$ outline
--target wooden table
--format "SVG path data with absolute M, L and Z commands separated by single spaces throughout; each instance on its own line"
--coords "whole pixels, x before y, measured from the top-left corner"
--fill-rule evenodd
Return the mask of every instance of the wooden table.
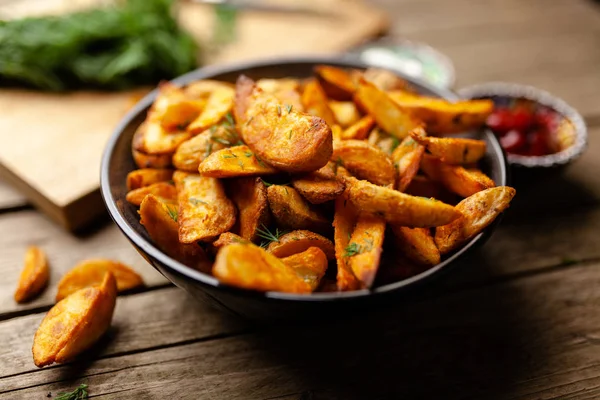
M 481 81 L 504 80 L 533 84 L 561 96 L 582 112 L 589 124 L 590 144 L 587 153 L 560 176 L 543 176 L 518 187 L 517 200 L 488 244 L 470 261 L 428 287 L 413 300 L 349 320 L 294 326 L 255 327 L 232 319 L 193 301 L 181 290 L 170 285 L 136 254 L 114 226 L 108 223 L 78 238 L 64 233 L 8 188 L 0 185 L 0 399 L 42 399 L 86 382 L 93 397 L 124 399 L 526 399 L 599 399 L 600 391 L 600 11 L 595 3 L 582 0 L 452 0 L 380 0 L 394 19 L 396 35 L 426 42 L 444 51 L 455 61 L 460 86 Z M 32 337 L 45 312 L 51 307 L 58 278 L 78 260 L 93 257 L 113 257 L 131 264 L 144 275 L 148 288 L 119 298 L 111 333 L 79 362 L 37 370 L 31 358 Z M 53 267 L 50 288 L 38 300 L 20 307 L 11 300 L 26 244 L 37 244 L 47 251 Z

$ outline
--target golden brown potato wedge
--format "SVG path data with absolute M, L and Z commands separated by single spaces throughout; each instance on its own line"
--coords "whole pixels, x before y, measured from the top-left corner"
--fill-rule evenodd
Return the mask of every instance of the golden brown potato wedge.
M 478 170 L 468 170 L 460 166 L 446 164 L 434 157 L 426 155 L 422 158 L 421 168 L 428 177 L 434 180 L 441 182 L 446 189 L 463 197 L 468 197 L 475 193 L 495 186 L 493 180 Z
M 462 164 L 475 163 L 481 159 L 485 154 L 486 150 L 486 145 L 485 141 L 479 140 L 460 138 L 448 138 L 428 137 L 420 135 L 412 131 L 411 137 L 420 144 L 426 147 L 429 152 L 434 156 L 440 159 L 442 162 L 450 164 Z
M 129 191 L 126 196 L 126 200 L 131 204 L 139 207 L 143 200 L 148 194 L 152 194 L 162 199 L 167 202 L 175 203 L 177 198 L 177 193 L 175 187 L 172 183 L 168 182 L 158 182 L 150 185 Z
M 417 173 L 419 169 L 425 148 L 410 137 L 406 137 L 392 153 L 392 158 L 398 172 L 398 178 L 396 184 L 397 190 L 404 192 L 411 182 Z
M 441 226 L 436 229 L 435 242 L 441 253 L 445 254 L 455 249 L 466 242 L 485 229 L 502 212 L 509 206 L 510 202 L 516 193 L 514 188 L 504 186 L 500 186 L 478 192 L 460 202 L 455 208 L 461 212 L 463 216 L 447 225 Z
M 300 111 L 305 111 L 301 100 L 300 89 L 300 84 L 298 80 L 289 78 L 284 78 L 280 79 L 261 79 L 256 82 L 257 86 L 265 92 L 273 95 L 282 103 L 286 105 L 290 105 Z
M 270 209 L 278 225 L 284 229 L 297 230 L 307 230 L 322 233 L 330 231 L 331 227 L 331 222 L 323 214 L 308 203 L 294 188 L 280 185 L 272 185 L 267 188 L 268 197 Z
M 320 65 L 313 68 L 327 96 L 335 100 L 346 101 L 351 100 L 353 95 L 356 90 L 356 78 L 357 72 L 348 71 L 340 68 L 326 65 Z
M 215 152 L 210 155 L 199 164 L 198 171 L 202 176 L 218 178 L 246 177 L 251 176 L 266 175 L 278 173 L 279 171 L 265 162 L 252 151 L 248 146 L 243 145 L 223 149 Z
M 311 115 L 319 117 L 323 119 L 330 127 L 336 123 L 335 117 L 329 106 L 327 97 L 322 87 L 316 79 L 311 79 L 305 84 L 301 99 L 305 112 Z
M 165 182 L 171 180 L 173 172 L 172 169 L 144 168 L 142 168 L 129 172 L 126 179 L 127 188 L 129 191 L 150 185 L 159 182 Z
M 336 179 L 332 172 L 331 177 L 327 176 L 330 172 L 328 169 L 327 173 L 319 172 L 328 166 L 326 166 L 317 171 L 308 174 L 299 178 L 291 180 L 293 187 L 308 201 L 313 204 L 320 204 L 325 202 L 334 200 L 336 198 L 344 191 L 345 185 L 342 181 Z
M 394 234 L 394 245 L 407 257 L 413 261 L 420 264 L 433 266 L 439 264 L 440 260 L 440 253 L 428 228 L 411 228 L 394 225 L 392 225 L 392 230 Z
M 179 239 L 181 243 L 193 243 L 199 241 L 211 241 L 223 233 L 229 231 L 236 221 L 236 210 L 234 204 L 226 195 L 223 185 L 218 179 L 180 171 L 176 171 L 173 176 L 177 190 L 177 196 L 179 207 L 178 213 L 179 233 Z
M 359 210 L 379 216 L 392 224 L 411 227 L 433 227 L 447 224 L 460 217 L 461 213 L 451 206 L 436 200 L 412 196 L 384 187 L 378 186 L 363 180 L 358 180 L 352 177 L 345 178 L 349 199 Z
M 254 86 L 249 98 L 242 98 L 248 89 L 248 78 L 240 77 L 239 81 L 239 89 L 236 94 L 236 117 L 243 140 L 252 150 L 259 157 L 269 164 L 281 170 L 289 172 L 309 172 L 320 168 L 325 165 L 331 156 L 332 148 L 332 131 L 323 119 L 300 112 L 289 105 L 282 104 L 273 96 Z M 238 114 L 243 110 L 243 115 Z
M 135 164 L 140 168 L 152 168 L 161 169 L 168 168 L 172 166 L 172 154 L 169 153 L 165 154 L 147 154 L 132 148 L 132 154 Z
M 337 275 L 336 279 L 337 289 L 341 291 L 348 291 L 360 288 L 360 283 L 347 262 L 346 251 L 358 217 L 358 212 L 344 193 L 335 200 L 335 206 L 333 226 L 334 226 L 334 245 L 337 264 Z
M 296 230 L 280 236 L 278 240 L 270 243 L 267 250 L 279 258 L 289 257 L 294 254 L 303 252 L 311 247 L 318 247 L 323 251 L 329 260 L 335 259 L 335 249 L 333 243 L 325 237 L 313 232 L 305 230 Z
M 39 248 L 35 246 L 30 246 L 25 253 L 24 267 L 20 275 L 20 276 L 17 288 L 14 294 L 14 300 L 18 303 L 23 303 L 37 296 L 47 285 L 49 278 L 49 267 L 45 253 Z
M 219 249 L 213 268 L 213 275 L 225 284 L 251 290 L 262 291 L 274 291 L 294 293 L 311 293 L 311 286 L 302 279 L 293 269 L 271 254 L 261 248 L 250 243 L 234 243 Z
M 353 99 L 370 115 L 372 116 L 377 123 L 383 130 L 399 139 L 403 139 L 414 129 L 422 125 L 422 122 L 416 118 L 408 111 L 399 106 L 387 93 L 379 89 L 371 83 L 361 78 L 358 87 Z
M 367 139 L 367 143 L 378 148 L 390 156 L 396 148 L 400 143 L 400 140 L 394 136 L 388 134 L 379 128 L 375 127 L 369 134 Z
M 311 247 L 300 253 L 297 253 L 281 259 L 283 263 L 292 268 L 299 277 L 310 286 L 311 290 L 315 291 L 318 287 L 328 267 L 328 261 L 324 252 L 319 247 Z
M 369 115 L 363 117 L 351 126 L 344 130 L 341 136 L 342 140 L 348 140 L 353 139 L 362 140 L 366 138 L 369 134 L 375 123 L 374 119 Z
M 182 143 L 177 149 L 173 157 L 173 165 L 178 169 L 190 172 L 197 172 L 201 162 L 211 154 L 224 148 L 243 144 L 234 127 L 227 123 L 223 123 L 217 126 L 214 126 L 195 136 Z
M 198 100 L 202 100 L 206 101 L 210 97 L 212 93 L 223 88 L 228 88 L 233 89 L 234 85 L 230 83 L 222 81 L 210 80 L 199 80 L 191 83 L 184 87 L 183 90 L 186 96 L 193 99 Z
M 57 292 L 55 300 L 57 302 L 77 291 L 84 288 L 89 287 L 100 286 L 108 271 L 115 277 L 118 292 L 129 290 L 144 286 L 143 278 L 132 269 L 126 265 L 116 261 L 105 259 L 93 259 L 82 261 L 64 275 L 58 283 Z
M 360 215 L 357 220 L 355 227 L 345 251 L 346 261 L 354 274 L 361 283 L 362 287 L 369 288 L 372 286 L 379 266 L 383 243 L 386 224 L 385 220 L 379 217 L 368 215 Z
M 229 196 L 236 206 L 238 210 L 238 214 L 237 223 L 234 229 L 241 237 L 249 241 L 255 241 L 257 238 L 257 231 L 262 225 L 267 226 L 271 218 L 267 196 L 267 189 L 261 178 L 246 177 L 248 178 L 239 178 L 230 180 L 226 182 L 228 190 Z
M 210 94 L 202 111 L 187 127 L 187 131 L 193 134 L 197 134 L 207 129 L 225 119 L 227 114 L 233 109 L 235 90 L 229 87 L 223 86 L 216 88 Z
M 189 138 L 190 134 L 184 131 L 168 131 L 163 128 L 158 121 L 152 120 L 145 120 L 138 128 L 134 135 L 132 144 L 133 149 L 145 154 L 156 155 L 168 155 L 170 165 L 170 157 L 176 150 L 178 146 Z
M 231 232 L 226 232 L 221 234 L 217 240 L 212 243 L 212 247 L 217 250 L 221 249 L 221 248 L 234 243 L 243 243 L 241 244 L 249 243 L 249 241 L 245 239 L 238 235 Z
M 398 91 L 390 93 L 390 97 L 400 106 L 414 115 L 425 123 L 428 132 L 437 134 L 446 133 L 456 133 L 477 128 L 484 124 L 488 116 L 492 113 L 494 106 L 493 100 L 465 100 L 452 103 L 443 99 L 420 96 L 402 91 Z
M 204 105 L 204 101 L 196 100 L 187 96 L 184 90 L 168 82 L 162 82 L 159 86 L 159 92 L 149 112 L 149 119 L 157 121 L 161 124 L 164 129 L 171 130 L 182 129 L 199 115 Z
M 360 113 L 354 102 L 350 101 L 343 101 L 329 100 L 329 106 L 334 115 L 336 121 L 342 128 L 347 128 L 357 122 L 361 117 Z
M 157 197 L 149 194 L 143 201 L 140 207 L 139 213 L 141 217 L 140 223 L 144 226 L 151 238 L 159 249 L 183 264 L 195 269 L 208 273 L 212 267 L 205 254 L 202 248 L 196 244 L 186 244 L 180 243 L 178 231 L 179 231 L 177 206 L 165 203 Z
M 333 141 L 337 141 L 342 140 L 342 138 L 343 130 L 341 126 L 337 124 L 336 124 L 332 126 L 331 127 L 332 133 L 332 137 Z
M 409 83 L 392 72 L 384 69 L 371 67 L 365 70 L 363 74 L 364 79 L 370 82 L 380 89 L 384 91 L 401 90 L 413 90 Z
M 55 363 L 63 363 L 71 360 L 95 343 L 107 330 L 110 325 L 116 301 L 117 287 L 114 276 L 110 273 L 106 273 L 100 286 L 84 288 L 72 294 L 55 305 L 48 313 L 42 321 L 34 337 L 32 352 L 35 365 L 41 367 Z
M 335 161 L 339 160 L 342 166 L 358 178 L 367 180 L 377 185 L 386 185 L 393 184 L 395 180 L 395 170 L 392 161 L 389 156 L 379 149 L 371 145 L 364 141 L 356 140 L 343 140 L 345 141 L 336 142 L 332 158 Z

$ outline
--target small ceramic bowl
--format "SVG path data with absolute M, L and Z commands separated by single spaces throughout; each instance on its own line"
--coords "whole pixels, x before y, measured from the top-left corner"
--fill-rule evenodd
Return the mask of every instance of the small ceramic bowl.
M 512 166 L 534 168 L 560 167 L 570 163 L 581 155 L 587 146 L 587 130 L 584 120 L 578 112 L 564 101 L 545 91 L 530 86 L 499 82 L 491 82 L 467 87 L 457 91 L 461 97 L 469 99 L 492 99 L 497 107 L 506 107 L 511 108 L 515 103 L 526 104 L 535 112 L 544 111 L 550 111 L 556 114 L 556 127 L 552 133 L 557 139 L 558 152 L 541 156 L 533 155 L 507 154 L 508 163 Z

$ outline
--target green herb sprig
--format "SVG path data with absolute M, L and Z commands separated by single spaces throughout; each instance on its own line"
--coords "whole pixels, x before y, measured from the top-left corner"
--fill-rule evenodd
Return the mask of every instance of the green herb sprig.
M 53 399 L 55 400 L 83 400 L 88 399 L 88 390 L 87 392 L 88 384 L 80 384 L 77 388 L 70 392 L 66 392 L 60 393 Z
M 270 243 L 274 242 L 278 243 L 281 236 L 287 233 L 286 231 L 280 231 L 277 227 L 274 232 L 267 227 L 263 224 L 261 224 L 261 227 L 257 228 L 257 236 L 264 240 L 261 242 L 260 247 L 264 248 L 268 247 Z

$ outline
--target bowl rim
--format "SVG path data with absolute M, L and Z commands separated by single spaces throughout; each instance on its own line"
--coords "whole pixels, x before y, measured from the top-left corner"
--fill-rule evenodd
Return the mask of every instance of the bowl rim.
M 526 99 L 550 108 L 565 118 L 570 120 L 575 130 L 575 143 L 570 147 L 559 152 L 542 156 L 529 156 L 513 154 L 507 154 L 507 160 L 511 165 L 527 167 L 554 167 L 566 164 L 579 157 L 586 150 L 588 137 L 587 127 L 583 118 L 578 111 L 562 99 L 544 90 L 529 85 L 497 81 L 483 83 L 468 86 L 458 90 L 459 96 L 470 99 L 477 98 L 505 97 Z
M 133 121 L 152 104 L 159 90 L 155 88 L 137 103 L 120 121 L 107 142 L 101 159 L 100 178 L 102 197 L 110 216 L 121 231 L 135 247 L 174 272 L 201 284 L 210 286 L 217 289 L 268 300 L 310 302 L 327 300 L 332 301 L 342 301 L 387 294 L 411 287 L 423 282 L 454 265 L 474 247 L 482 244 L 488 239 L 500 220 L 501 215 L 489 226 L 441 263 L 409 278 L 370 289 L 340 292 L 321 292 L 306 294 L 297 294 L 278 292 L 260 292 L 243 289 L 223 284 L 214 277 L 191 268 L 170 257 L 138 233 L 127 221 L 117 208 L 117 200 L 112 195 L 110 181 L 110 162 L 120 136 Z M 268 66 L 295 64 L 331 64 L 349 68 L 368 68 L 368 65 L 351 57 L 337 56 L 298 56 L 296 57 L 273 57 L 241 62 L 209 66 L 197 69 L 171 80 L 176 85 L 186 84 L 194 80 L 209 79 L 216 75 L 239 72 L 249 69 Z M 501 185 L 508 185 L 510 176 L 505 154 L 497 139 L 489 132 L 483 131 L 485 135 L 492 136 L 490 142 L 493 148 L 493 152 L 500 155 L 499 170 Z M 453 101 L 459 98 L 456 94 L 447 89 L 436 87 L 428 83 L 405 75 L 398 71 L 392 70 L 401 77 L 423 87 L 442 98 Z

